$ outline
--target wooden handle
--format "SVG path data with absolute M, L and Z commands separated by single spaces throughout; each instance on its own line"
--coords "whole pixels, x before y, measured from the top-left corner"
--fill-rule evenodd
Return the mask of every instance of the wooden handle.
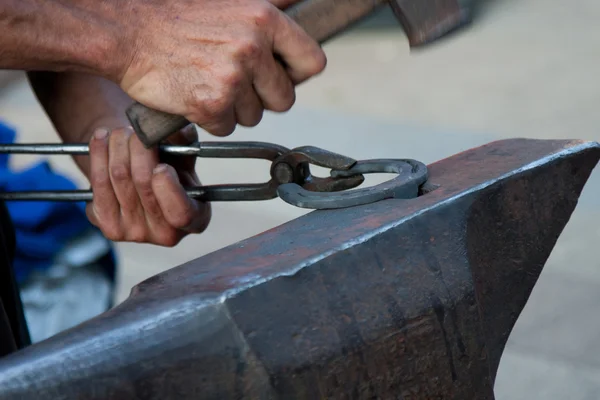
M 286 10 L 285 13 L 297 23 L 314 39 L 321 44 L 370 14 L 383 4 L 384 0 L 306 0 Z M 151 109 L 139 103 L 135 103 L 127 109 L 126 114 L 139 138 L 147 148 L 153 147 L 172 134 L 191 123 L 182 117 Z

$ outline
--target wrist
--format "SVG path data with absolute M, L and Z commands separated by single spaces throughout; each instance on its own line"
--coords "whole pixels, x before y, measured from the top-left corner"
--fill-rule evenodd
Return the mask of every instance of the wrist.
M 89 74 L 104 78 L 113 82 L 118 83 L 128 64 L 125 60 L 127 59 L 127 53 L 119 37 L 118 33 L 111 33 L 109 29 L 103 28 L 99 28 L 96 37 L 92 40 L 85 42 L 85 51 L 68 55 L 68 57 L 74 59 L 79 64 L 75 71 Z
M 125 1 L 113 1 L 116 8 L 113 13 L 109 13 L 109 15 L 99 19 L 99 23 L 98 30 L 99 34 L 95 44 L 91 47 L 94 51 L 89 53 L 85 61 L 90 68 L 96 68 L 95 74 L 113 82 L 119 85 L 122 78 L 132 61 L 136 42 L 135 28 L 133 24 L 129 23 L 129 2 Z
M 102 77 L 118 84 L 130 63 L 133 52 L 134 35 L 132 34 L 133 30 L 127 19 L 129 12 L 129 6 L 127 1 L 115 0 L 104 2 L 103 6 L 99 6 L 96 0 L 83 0 L 89 14 L 85 21 L 86 29 L 81 35 L 79 48 L 71 47 L 71 53 L 67 55 L 67 59 L 74 59 L 81 68 L 76 72 L 82 72 Z

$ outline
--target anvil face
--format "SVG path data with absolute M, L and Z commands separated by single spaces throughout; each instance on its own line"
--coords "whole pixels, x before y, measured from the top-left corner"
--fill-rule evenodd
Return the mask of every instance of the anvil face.
M 506 140 L 471 149 L 430 165 L 427 189 L 415 199 L 393 199 L 346 209 L 318 211 L 150 278 L 135 287 L 129 299 L 112 310 L 88 322 L 0 360 L 0 399 L 241 399 L 369 399 L 374 398 L 480 400 L 494 399 L 493 385 L 500 358 L 509 335 L 600 156 L 599 144 L 575 141 Z

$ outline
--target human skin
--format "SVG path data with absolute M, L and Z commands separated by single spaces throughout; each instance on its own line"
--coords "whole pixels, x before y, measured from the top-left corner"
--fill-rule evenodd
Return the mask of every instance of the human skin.
M 320 46 L 274 4 L 266 0 L 123 0 L 102 1 L 92 0 L 0 0 L 0 69 L 16 69 L 34 71 L 73 72 L 92 74 L 116 83 L 130 97 L 149 107 L 183 116 L 212 134 L 221 136 L 231 134 L 237 125 L 254 126 L 261 120 L 264 110 L 283 112 L 291 108 L 295 100 L 294 86 L 321 72 L 325 68 L 326 58 Z
M 288 0 L 235 0 L 217 1 L 122 0 L 101 2 L 86 0 L 0 0 L 0 68 L 28 69 L 32 87 L 62 139 L 67 142 L 90 142 L 90 156 L 73 157 L 90 182 L 95 198 L 87 207 L 88 218 L 111 240 L 141 242 L 173 247 L 187 234 L 204 232 L 210 220 L 210 205 L 187 198 L 183 186 L 200 184 L 194 169 L 195 159 L 160 161 L 157 149 L 146 149 L 132 131 L 124 111 L 134 99 L 158 109 L 183 115 L 214 135 L 229 135 L 237 124 L 251 127 L 259 123 L 264 110 L 287 111 L 295 100 L 294 86 L 319 73 L 326 66 L 323 51 L 296 24 L 279 11 L 295 2 Z M 197 139 L 195 130 L 189 127 L 168 139 L 172 144 L 186 144 Z M 276 55 L 283 63 L 275 62 Z
M 173 246 L 190 233 L 202 233 L 209 224 L 211 213 L 210 205 L 189 198 L 183 187 L 200 184 L 195 168 L 195 157 L 164 161 L 160 159 L 157 149 L 146 149 L 128 125 L 124 111 L 132 100 L 115 84 L 105 79 L 82 73 L 67 73 L 37 72 L 28 74 L 34 92 L 63 141 L 75 143 L 88 142 L 90 146 L 90 156 L 74 156 L 75 163 L 89 180 L 94 194 L 93 199 L 86 207 L 87 217 L 109 240 L 148 243 L 164 246 Z M 195 127 L 191 126 L 167 139 L 172 144 L 185 145 L 198 140 Z

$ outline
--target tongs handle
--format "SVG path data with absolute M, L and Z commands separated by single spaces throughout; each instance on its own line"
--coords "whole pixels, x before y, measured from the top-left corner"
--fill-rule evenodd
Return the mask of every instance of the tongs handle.
M 167 145 L 161 145 L 159 149 L 160 153 L 176 156 L 188 156 L 214 158 L 240 158 L 261 159 L 273 161 L 289 151 L 287 148 L 273 143 L 255 142 L 249 141 L 247 142 L 197 142 L 187 146 Z M 268 182 L 256 184 L 226 184 L 185 188 L 188 196 L 203 201 L 251 201 L 272 199 L 277 197 L 277 185 L 272 179 Z M 31 143 L 29 144 L 0 144 L 0 153 L 17 154 L 73 155 L 89 155 L 89 148 L 87 144 Z M 15 201 L 93 201 L 93 194 L 91 190 L 73 190 L 69 191 L 40 191 L 0 192 L 0 200 Z

